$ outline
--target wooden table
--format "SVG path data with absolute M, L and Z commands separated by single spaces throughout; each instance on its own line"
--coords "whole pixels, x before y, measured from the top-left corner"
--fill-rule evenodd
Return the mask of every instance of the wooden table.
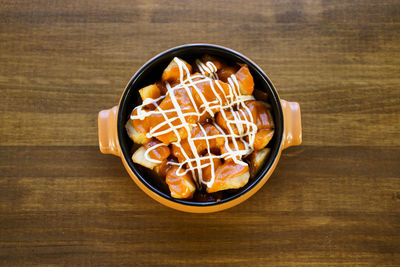
M 70 1 L 2 1 L 0 5 L 0 119 L 0 264 L 4 266 L 39 265 L 195 265 L 280 266 L 309 264 L 314 265 L 400 265 L 400 1 L 226 1 L 89 1 L 75 0 Z M 140 191 L 130 178 L 117 157 L 99 154 L 97 134 L 97 112 L 116 105 L 125 85 L 138 68 L 151 57 L 170 47 L 193 42 L 213 43 L 229 47 L 245 54 L 261 66 L 273 81 L 284 99 L 301 102 L 303 124 L 303 145 L 285 150 L 276 171 L 265 186 L 248 201 L 229 210 L 213 214 L 185 214 L 162 206 Z

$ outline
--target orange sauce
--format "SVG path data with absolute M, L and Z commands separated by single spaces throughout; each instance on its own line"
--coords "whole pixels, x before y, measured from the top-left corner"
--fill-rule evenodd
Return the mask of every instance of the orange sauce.
M 172 82 L 178 80 L 180 77 L 180 70 L 178 65 L 174 63 L 172 63 L 172 65 L 167 67 L 167 69 L 163 72 L 162 77 L 162 81 L 167 81 Z M 185 64 L 187 68 L 188 68 L 191 73 L 192 71 L 192 66 L 186 63 Z
M 232 151 L 243 150 L 245 149 L 245 144 L 240 139 L 236 139 L 236 142 L 238 146 L 238 148 L 237 149 L 231 140 L 228 144 L 229 147 Z M 228 149 L 224 146 L 222 146 L 221 149 L 221 154 L 223 154 L 228 153 Z M 226 157 L 225 162 L 233 162 L 233 158 L 227 158 Z M 240 160 L 240 157 L 238 156 L 234 157 L 238 160 Z
M 226 121 L 221 112 L 217 114 L 216 121 L 224 130 L 229 131 L 228 121 L 232 121 L 230 125 L 236 135 L 240 132 L 235 123 L 235 116 L 235 114 L 240 120 L 245 120 L 250 121 L 250 118 L 248 110 L 250 110 L 252 117 L 255 121 L 253 122 L 257 124 L 258 129 L 262 129 L 267 128 L 269 129 L 273 128 L 273 125 L 271 116 L 266 105 L 258 101 L 251 100 L 244 102 L 248 109 L 241 107 L 233 115 L 232 111 L 227 111 L 225 112 L 227 120 Z M 243 127 L 245 132 L 247 130 L 247 126 L 245 124 Z
M 273 123 L 272 118 L 267 106 L 263 102 L 257 101 L 248 101 L 245 103 L 250 110 L 253 115 L 253 118 L 255 118 L 255 122 L 259 130 L 260 129 L 272 129 L 273 127 Z
M 246 94 L 250 95 L 253 93 L 254 87 L 254 81 L 252 76 L 246 64 L 237 71 L 235 75 L 237 79 L 241 85 Z
M 215 173 L 220 165 L 222 164 L 222 160 L 218 158 L 213 158 L 211 159 L 207 157 L 214 156 L 214 154 L 212 154 L 206 153 L 200 161 L 200 165 L 202 166 L 207 164 L 207 166 L 201 168 L 202 175 L 202 179 L 204 182 L 208 182 L 211 180 L 212 176 L 212 172 L 214 172 Z M 210 165 L 212 164 L 209 165 L 208 164 L 209 164 L 212 160 L 214 168 Z M 199 172 L 197 169 L 195 174 L 199 176 Z M 197 165 L 194 161 L 194 166 L 198 167 L 197 166 Z
M 264 148 L 269 142 L 272 139 L 274 131 L 271 129 L 261 129 L 256 133 L 254 142 L 253 146 L 255 150 L 260 150 Z
M 148 154 L 150 158 L 155 160 L 162 161 L 166 159 L 170 154 L 170 150 L 168 146 L 163 145 L 150 150 Z M 149 142 L 144 145 L 145 148 L 148 149 L 152 147 L 161 143 L 162 142 L 160 142 L 154 138 L 152 138 Z
M 210 165 L 206 167 L 202 168 L 203 181 L 208 182 L 211 180 L 212 175 L 212 171 L 216 172 L 219 167 L 222 163 L 221 159 L 217 158 L 213 158 L 212 160 L 214 165 L 214 169 L 213 171 L 211 166 L 212 165 Z M 204 164 L 208 161 L 204 159 L 203 161 L 202 159 L 202 164 Z M 207 157 L 208 155 L 209 154 L 204 155 Z
M 220 190 L 217 190 L 222 187 L 226 180 L 246 173 L 248 170 L 248 166 L 244 166 L 237 164 L 233 162 L 226 162 L 217 169 L 216 175 L 214 184 L 207 190 L 210 194 L 211 193 L 215 192 Z
M 201 92 L 205 99 L 204 102 L 197 90 L 192 87 L 192 94 L 198 108 L 200 108 L 200 112 L 202 112 L 206 109 L 201 105 L 209 104 L 213 112 L 215 113 L 219 111 L 219 100 L 217 104 L 215 100 L 218 100 L 218 96 L 222 101 L 222 105 L 226 105 L 227 102 L 226 95 L 229 95 L 229 89 L 228 84 L 220 81 L 212 81 L 212 86 L 209 81 L 204 81 L 196 84 L 197 89 Z
M 133 125 L 138 132 L 147 133 L 151 131 L 155 127 L 163 123 L 165 124 L 154 132 L 159 132 L 165 131 L 171 128 L 171 125 L 176 126 L 180 126 L 182 123 L 178 117 L 178 113 L 176 111 L 172 111 L 165 114 L 170 121 L 171 119 L 170 124 L 166 123 L 166 119 L 162 114 L 158 113 L 154 113 L 142 120 L 140 119 L 132 119 Z M 183 114 L 195 112 L 195 110 L 191 102 L 186 90 L 182 89 L 176 89 L 175 92 L 175 96 L 178 104 Z M 156 136 L 157 139 L 166 144 L 173 142 L 178 140 L 178 136 L 172 131 Z M 165 110 L 170 110 L 175 108 L 173 104 L 170 96 L 163 99 L 159 106 L 160 109 Z M 197 122 L 197 115 L 185 115 L 185 121 L 189 123 L 193 123 Z M 178 128 L 179 137 L 183 139 L 187 137 L 187 130 L 183 127 Z M 133 110 L 132 116 L 137 114 L 137 110 Z
M 190 145 L 189 146 L 189 141 L 186 139 L 181 142 L 182 149 L 177 146 L 173 144 L 172 147 L 172 154 L 177 158 L 179 162 L 183 162 L 186 159 L 182 151 L 183 150 L 188 156 L 192 158 L 194 156 Z M 217 137 L 215 138 L 210 138 L 208 141 L 209 146 L 211 151 L 214 152 L 217 150 L 219 151 L 220 147 L 224 145 L 224 137 Z M 211 124 L 205 123 L 201 125 L 209 138 L 210 137 L 221 134 L 217 128 Z M 193 140 L 195 146 L 197 150 L 196 152 L 200 154 L 200 153 L 204 152 L 208 148 L 206 140 L 202 139 L 198 140 Z M 192 128 L 191 134 L 192 138 L 200 138 L 205 136 L 202 129 L 198 126 Z
M 178 175 L 177 173 L 178 167 L 176 166 L 172 166 L 168 171 L 166 177 L 166 183 L 167 183 L 172 194 L 173 195 L 179 196 L 179 198 L 192 198 L 193 196 L 194 191 L 191 190 L 190 186 L 195 187 L 195 185 L 189 173 L 187 173 L 183 175 Z

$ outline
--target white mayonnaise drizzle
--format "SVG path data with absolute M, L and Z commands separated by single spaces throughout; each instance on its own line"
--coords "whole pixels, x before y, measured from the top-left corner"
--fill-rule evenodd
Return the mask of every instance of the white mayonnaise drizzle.
M 235 75 L 231 75 L 228 79 L 228 83 L 229 95 L 225 93 L 218 79 L 217 68 L 211 61 L 204 63 L 196 59 L 196 64 L 201 74 L 197 74 L 191 75 L 189 70 L 183 61 L 175 57 L 174 61 L 178 65 L 180 73 L 180 83 L 172 87 L 168 82 L 166 85 L 168 91 L 167 94 L 156 99 L 149 98 L 144 100 L 142 105 L 136 107 L 137 115 L 131 115 L 131 119 L 136 120 L 143 120 L 153 114 L 160 114 L 164 117 L 165 121 L 151 128 L 147 135 L 148 138 L 155 137 L 172 132 L 176 135 L 177 141 L 171 143 L 180 149 L 185 160 L 180 163 L 168 162 L 168 164 L 178 166 L 177 175 L 183 175 L 190 171 L 194 180 L 199 188 L 204 184 L 210 188 L 215 181 L 215 174 L 216 170 L 213 159 L 231 159 L 237 164 L 247 166 L 247 163 L 240 159 L 252 153 L 256 133 L 258 129 L 250 110 L 246 105 L 244 101 L 254 100 L 253 95 L 242 95 L 239 87 L 239 83 Z M 216 135 L 208 136 L 206 131 L 200 123 L 191 124 L 186 121 L 186 116 L 197 116 L 198 119 L 208 112 L 212 119 L 211 123 L 220 133 Z M 180 106 L 174 92 L 179 89 L 185 89 L 195 112 L 184 112 L 187 108 Z M 224 145 L 226 153 L 219 155 L 212 155 L 209 141 L 217 138 L 224 138 Z M 196 84 L 209 82 L 212 91 L 216 98 L 215 101 L 208 102 L 206 98 Z M 187 140 L 193 157 L 190 157 L 182 147 L 181 138 L 179 132 L 177 131 L 184 127 L 188 134 Z M 228 129 L 227 133 L 215 122 L 214 111 L 219 111 L 226 122 Z M 207 154 L 203 156 L 199 155 L 194 140 L 204 140 L 207 145 Z M 164 110 L 157 105 L 168 96 L 169 96 L 174 107 L 174 109 Z M 161 143 L 148 148 L 144 156 L 149 161 L 156 164 L 160 164 L 161 162 L 150 157 L 149 152 L 154 149 L 166 145 Z M 209 166 L 211 167 L 211 178 L 208 182 L 204 180 L 202 169 Z M 194 100 L 192 91 L 195 91 L 203 103 L 198 107 Z M 192 136 L 192 127 L 199 127 L 202 136 Z M 156 108 L 150 111 L 142 108 L 149 104 L 153 104 Z M 176 113 L 177 117 L 168 118 L 167 114 L 172 112 Z M 244 144 L 245 148 L 241 150 L 239 148 L 238 139 Z M 234 119 L 229 121 L 226 112 L 230 112 Z M 226 104 L 223 103 L 220 94 L 226 99 Z M 167 125 L 170 126 L 165 130 L 159 130 Z M 234 132 L 232 125 L 236 127 L 237 133 Z M 248 142 L 243 139 L 248 135 Z M 233 148 L 228 144 L 232 142 Z M 240 107 L 246 110 L 245 113 Z M 204 109 L 201 113 L 199 109 Z M 236 112 L 234 108 L 238 109 Z

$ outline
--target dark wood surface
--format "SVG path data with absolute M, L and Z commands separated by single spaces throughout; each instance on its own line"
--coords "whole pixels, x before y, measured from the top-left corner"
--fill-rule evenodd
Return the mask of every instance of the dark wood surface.
M 39 265 L 195 265 L 280 266 L 309 264 L 314 266 L 329 265 L 366 265 L 379 266 L 400 265 L 400 1 L 238 1 L 90 1 L 75 0 L 71 1 L 0 1 L 0 264 L 4 266 Z M 117 157 L 99 154 L 97 135 L 97 111 L 116 105 L 125 85 L 138 68 L 152 56 L 170 47 L 191 42 L 208 42 L 226 46 L 245 54 L 262 67 L 276 85 L 282 98 L 301 103 L 303 124 L 303 145 L 285 151 L 274 174 L 262 189 L 246 202 L 229 210 L 213 214 L 185 214 L 162 206 L 143 193 L 131 180 Z

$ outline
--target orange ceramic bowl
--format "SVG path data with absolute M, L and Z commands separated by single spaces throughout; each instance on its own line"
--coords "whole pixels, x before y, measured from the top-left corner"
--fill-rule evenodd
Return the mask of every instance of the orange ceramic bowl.
M 237 52 L 224 47 L 208 44 L 189 44 L 170 49 L 152 58 L 137 71 L 126 87 L 118 105 L 110 109 L 100 111 L 98 117 L 98 124 L 99 144 L 101 152 L 105 154 L 113 154 L 120 157 L 127 171 L 135 183 L 148 195 L 163 205 L 185 212 L 204 213 L 220 211 L 234 206 L 246 200 L 260 189 L 272 174 L 278 162 L 282 150 L 288 147 L 301 144 L 302 137 L 300 107 L 298 103 L 281 100 L 274 86 L 267 76 L 254 62 Z M 146 169 L 132 162 L 131 157 L 133 144 L 127 134 L 124 126 L 133 108 L 139 104 L 140 97 L 138 92 L 140 88 L 155 82 L 160 78 L 163 70 L 175 56 L 188 60 L 198 58 L 205 54 L 221 57 L 229 62 L 238 62 L 247 64 L 253 76 L 257 89 L 265 91 L 268 95 L 269 103 L 271 104 L 275 125 L 275 135 L 268 145 L 272 151 L 257 176 L 249 181 L 243 188 L 229 191 L 220 201 L 196 202 L 192 200 L 185 200 L 175 199 L 170 196 L 168 191 L 153 179 Z

